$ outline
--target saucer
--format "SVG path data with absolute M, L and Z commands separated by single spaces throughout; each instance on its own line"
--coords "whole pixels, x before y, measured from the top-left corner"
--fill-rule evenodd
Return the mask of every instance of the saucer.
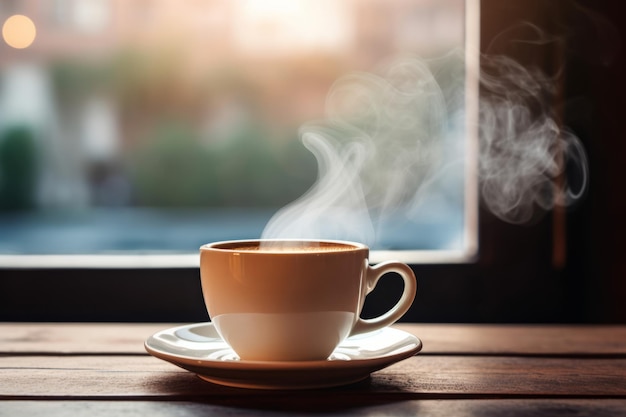
M 241 388 L 270 389 L 304 389 L 330 387 L 350 384 L 366 379 L 371 373 L 419 353 L 422 347 L 421 341 L 411 334 L 394 328 L 388 328 L 347 338 L 335 350 L 327 360 L 290 362 L 270 361 L 250 361 L 240 360 L 233 350 L 223 341 L 212 323 L 208 322 L 175 327 L 158 332 L 145 340 L 145 349 L 152 355 L 195 373 L 203 380 L 222 385 Z

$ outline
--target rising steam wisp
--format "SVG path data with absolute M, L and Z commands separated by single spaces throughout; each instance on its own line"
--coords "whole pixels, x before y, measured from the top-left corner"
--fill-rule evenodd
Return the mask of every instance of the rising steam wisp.
M 414 57 L 398 59 L 379 74 L 355 73 L 338 80 L 327 97 L 327 115 L 324 120 L 303 126 L 300 134 L 305 145 L 316 156 L 318 163 L 318 179 L 314 186 L 302 197 L 279 211 L 269 222 L 262 238 L 312 238 L 355 240 L 374 245 L 390 219 L 395 218 L 418 222 L 423 209 L 435 199 L 457 200 L 456 205 L 463 205 L 465 151 L 465 71 L 462 51 L 456 51 L 440 59 L 424 60 Z M 528 70 L 508 57 L 484 57 L 480 80 L 479 127 L 479 137 L 478 178 L 481 197 L 486 208 L 503 220 L 514 223 L 525 223 L 557 205 L 571 204 L 586 190 L 587 166 L 584 149 L 577 138 L 559 124 L 551 109 L 552 80 L 535 70 Z M 581 185 L 574 190 L 567 184 L 564 166 L 572 166 L 580 173 Z
M 389 216 L 410 216 L 418 191 L 440 166 L 447 135 L 453 134 L 444 93 L 425 62 L 412 58 L 398 61 L 389 66 L 382 76 L 364 73 L 355 73 L 338 80 L 332 88 L 327 98 L 325 120 L 305 125 L 301 130 L 301 137 L 305 146 L 316 156 L 318 163 L 318 179 L 314 186 L 302 197 L 278 212 L 270 221 L 263 234 L 262 238 L 315 238 L 355 240 L 374 245 L 380 227 Z

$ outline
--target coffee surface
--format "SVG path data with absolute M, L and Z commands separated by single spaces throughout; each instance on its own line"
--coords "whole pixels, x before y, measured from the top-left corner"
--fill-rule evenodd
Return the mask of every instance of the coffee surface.
M 302 243 L 280 242 L 270 242 L 260 244 L 256 243 L 240 245 L 227 246 L 222 248 L 228 250 L 248 252 L 281 252 L 292 253 L 315 252 L 330 252 L 354 250 L 358 248 L 356 247 L 345 244 L 323 243 L 318 244 Z

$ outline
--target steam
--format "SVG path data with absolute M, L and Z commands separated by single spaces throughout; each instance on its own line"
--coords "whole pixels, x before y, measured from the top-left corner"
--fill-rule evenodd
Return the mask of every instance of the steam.
M 480 80 L 483 93 L 480 103 L 480 120 L 479 135 L 480 141 L 479 176 L 482 200 L 486 206 L 493 214 L 506 221 L 519 224 L 531 221 L 533 217 L 557 206 L 569 205 L 582 196 L 587 186 L 587 163 L 584 149 L 576 136 L 558 124 L 558 120 L 552 109 L 555 103 L 551 99 L 553 81 L 542 73 L 528 71 L 518 63 L 504 56 L 485 58 Z M 578 171 L 581 180 L 575 190 L 566 181 L 564 169 L 569 166 Z
M 454 199 L 463 194 L 466 145 L 463 139 L 465 118 L 465 71 L 462 51 L 458 50 L 437 59 L 426 60 L 415 57 L 400 57 L 374 73 L 354 73 L 338 80 L 332 87 L 327 97 L 325 119 L 302 126 L 300 134 L 303 143 L 317 158 L 319 168 L 317 182 L 305 195 L 277 212 L 265 228 L 262 238 L 315 238 L 356 240 L 373 245 L 390 219 L 400 217 L 408 221 L 419 221 L 421 211 L 434 199 Z M 587 167 L 584 149 L 577 138 L 559 125 L 549 99 L 553 91 L 553 80 L 504 56 L 483 57 L 480 81 L 481 85 L 478 174 L 481 197 L 486 208 L 504 221 L 524 224 L 557 205 L 568 205 L 580 197 L 586 188 Z M 577 187 L 568 186 L 565 166 L 577 172 L 582 179 Z
M 427 63 L 415 58 L 397 60 L 383 69 L 382 75 L 355 73 L 338 80 L 332 87 L 327 97 L 326 119 L 303 126 L 300 133 L 304 145 L 316 156 L 318 163 L 318 179 L 314 186 L 302 197 L 278 212 L 266 226 L 262 238 L 326 238 L 355 240 L 371 244 L 375 241 L 379 227 L 392 215 L 409 215 L 419 191 L 440 167 L 446 136 L 452 130 L 445 96 Z

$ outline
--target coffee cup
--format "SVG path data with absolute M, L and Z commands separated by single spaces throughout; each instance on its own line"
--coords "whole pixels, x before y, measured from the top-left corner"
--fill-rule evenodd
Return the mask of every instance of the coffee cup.
M 220 335 L 243 361 L 310 361 L 327 359 L 338 345 L 347 337 L 377 330 L 390 325 L 402 317 L 411 306 L 417 290 L 417 283 L 414 273 L 408 265 L 394 261 L 384 262 L 372 267 L 368 263 L 369 251 L 367 246 L 359 243 L 339 241 L 285 240 L 220 241 L 200 247 L 201 282 L 204 300 L 211 320 Z M 397 303 L 381 316 L 369 319 L 360 318 L 366 296 L 374 289 L 381 276 L 392 272 L 400 275 L 404 282 L 404 290 Z

